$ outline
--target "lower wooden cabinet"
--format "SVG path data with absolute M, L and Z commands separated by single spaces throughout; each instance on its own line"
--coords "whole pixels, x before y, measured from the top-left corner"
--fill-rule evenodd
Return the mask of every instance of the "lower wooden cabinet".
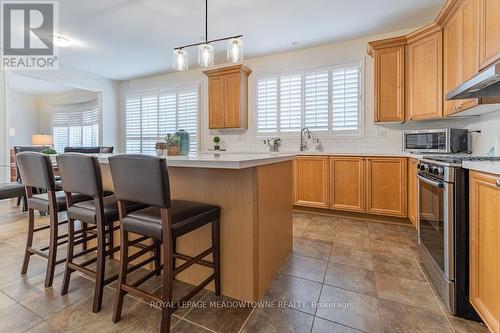
M 365 182 L 364 159 L 360 157 L 330 157 L 330 208 L 341 210 L 364 212 L 365 208 L 364 202 L 365 200 Z
M 366 179 L 367 185 L 366 196 L 366 213 L 375 214 L 402 217 L 407 217 L 407 163 L 406 158 L 387 158 L 383 157 L 379 158 L 371 157 L 366 159 Z
M 408 209 L 408 217 L 415 227 L 416 228 L 418 227 L 417 212 L 417 200 L 418 196 L 417 189 L 417 179 L 416 177 L 418 160 L 409 158 L 408 161 L 408 199 L 407 203 Z
M 300 156 L 295 161 L 294 169 L 295 185 L 294 194 L 295 204 L 303 206 L 323 208 L 329 208 L 329 156 Z
M 500 333 L 500 176 L 496 176 L 478 172 L 470 172 L 470 256 L 470 299 L 471 303 L 489 328 L 491 332 Z

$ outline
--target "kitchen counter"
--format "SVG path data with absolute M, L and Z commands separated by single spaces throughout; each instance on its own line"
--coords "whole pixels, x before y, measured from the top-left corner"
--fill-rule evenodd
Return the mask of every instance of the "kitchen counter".
M 467 169 L 472 170 L 489 173 L 493 174 L 500 175 L 500 161 L 464 161 L 462 165 L 463 168 Z
M 166 157 L 168 166 L 171 167 L 209 168 L 222 169 L 242 169 L 289 161 L 295 159 L 298 154 L 290 153 L 277 153 L 245 154 L 240 154 L 221 152 L 220 154 L 208 153 L 202 153 L 186 156 L 170 156 Z M 107 164 L 109 155 L 98 155 L 100 163 Z
M 303 152 L 297 152 L 293 153 L 299 156 L 341 156 L 364 157 L 403 157 L 420 158 L 423 156 L 420 154 L 413 154 L 405 152 L 387 152 L 383 153 L 377 152 L 365 152 L 347 153 L 339 152 L 317 151 L 305 151 Z

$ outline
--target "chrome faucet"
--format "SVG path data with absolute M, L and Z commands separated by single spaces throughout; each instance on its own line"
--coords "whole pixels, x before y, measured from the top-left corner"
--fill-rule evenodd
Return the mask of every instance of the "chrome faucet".
M 300 136 L 300 151 L 305 151 L 305 150 L 307 147 L 307 141 L 304 142 L 304 132 L 308 133 L 307 134 L 307 139 L 310 139 L 311 137 L 311 136 L 310 132 L 308 128 L 305 127 L 301 129 Z

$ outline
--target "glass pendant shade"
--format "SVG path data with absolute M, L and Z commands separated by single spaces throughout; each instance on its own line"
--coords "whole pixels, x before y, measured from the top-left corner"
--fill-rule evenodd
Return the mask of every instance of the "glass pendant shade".
M 188 56 L 187 52 L 181 49 L 177 49 L 173 51 L 173 68 L 177 71 L 183 71 L 188 69 Z
M 198 62 L 199 66 L 204 67 L 209 67 L 214 65 L 214 47 L 208 44 L 200 44 L 198 50 Z
M 233 38 L 228 40 L 227 47 L 227 60 L 232 63 L 239 63 L 243 61 L 243 41 L 239 38 Z

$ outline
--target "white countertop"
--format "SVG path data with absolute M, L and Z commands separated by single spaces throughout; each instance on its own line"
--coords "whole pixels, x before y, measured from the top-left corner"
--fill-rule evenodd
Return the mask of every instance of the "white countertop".
M 181 167 L 204 168 L 233 169 L 241 169 L 282 162 L 292 160 L 296 158 L 297 154 L 276 153 L 260 154 L 246 154 L 222 153 L 217 155 L 213 153 L 198 153 L 198 154 L 186 156 L 170 156 L 166 157 L 168 167 Z M 108 163 L 108 157 L 112 155 L 97 155 L 100 163 Z
M 462 167 L 466 169 L 472 170 L 500 175 L 500 161 L 465 161 L 462 163 Z
M 378 152 L 350 152 L 352 153 L 344 152 L 340 152 L 318 151 L 306 151 L 300 152 L 293 153 L 300 156 L 316 156 L 314 155 L 323 156 L 327 155 L 330 156 L 356 156 L 367 157 L 371 156 L 376 157 L 412 157 L 417 158 L 422 155 L 417 155 L 405 152 L 382 152 L 384 153 Z

